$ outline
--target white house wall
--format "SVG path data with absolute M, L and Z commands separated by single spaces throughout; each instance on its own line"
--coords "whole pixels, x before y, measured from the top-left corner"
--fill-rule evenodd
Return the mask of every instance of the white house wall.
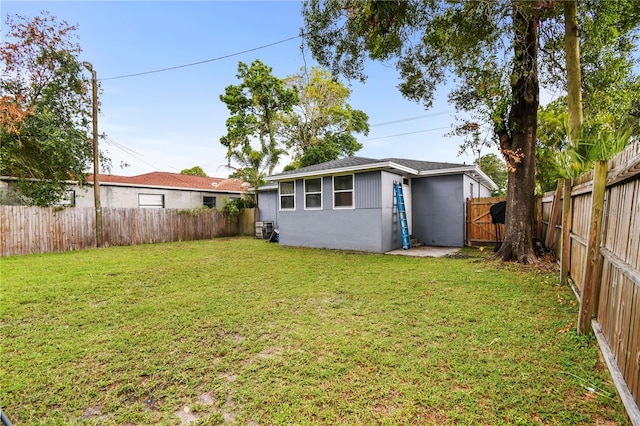
M 491 192 L 488 188 L 481 184 L 481 182 L 466 175 L 463 175 L 463 181 L 464 199 L 471 198 L 476 198 L 491 197 Z M 471 193 L 471 184 L 473 184 L 473 193 Z
M 236 198 L 240 198 L 239 194 L 218 193 L 197 191 L 149 188 L 100 185 L 101 206 L 105 207 L 118 208 L 138 208 L 138 194 L 160 194 L 164 195 L 164 208 L 177 209 L 186 209 L 197 208 L 203 206 L 203 197 L 216 197 L 216 208 L 222 207 L 222 198 L 226 197 L 229 199 Z M 93 207 L 94 203 L 93 186 L 87 186 L 82 188 L 75 187 L 76 197 L 75 199 L 77 207 Z

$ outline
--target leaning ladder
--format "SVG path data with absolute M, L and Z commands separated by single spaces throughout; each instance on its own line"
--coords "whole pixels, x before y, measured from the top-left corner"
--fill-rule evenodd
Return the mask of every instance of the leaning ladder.
M 405 250 L 411 248 L 411 242 L 409 233 L 407 217 L 402 186 L 399 182 L 394 182 L 394 191 L 396 199 L 397 208 L 402 238 L 402 245 Z

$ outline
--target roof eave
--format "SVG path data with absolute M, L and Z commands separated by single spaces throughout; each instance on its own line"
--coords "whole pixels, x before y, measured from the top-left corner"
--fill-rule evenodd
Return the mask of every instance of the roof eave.
M 381 170 L 388 169 L 397 170 L 404 173 L 414 175 L 419 174 L 417 170 L 391 162 L 377 162 L 379 163 L 374 163 L 336 168 L 298 173 L 294 173 L 283 175 L 266 176 L 264 181 L 273 182 L 316 176 L 320 176 L 333 175 L 351 172 Z
M 453 168 L 421 171 L 419 174 L 421 176 L 439 176 L 457 174 L 476 174 L 481 182 L 491 190 L 497 190 L 498 188 L 496 184 L 476 165 L 470 165 L 466 166 L 462 166 Z

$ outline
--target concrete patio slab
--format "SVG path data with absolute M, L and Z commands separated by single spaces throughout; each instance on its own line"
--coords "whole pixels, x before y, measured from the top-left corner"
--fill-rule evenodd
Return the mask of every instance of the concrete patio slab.
M 461 249 L 458 247 L 447 247 L 425 246 L 418 247 L 413 247 L 407 250 L 401 248 L 387 252 L 384 254 L 397 255 L 411 256 L 418 257 L 440 257 L 452 254 L 457 252 Z

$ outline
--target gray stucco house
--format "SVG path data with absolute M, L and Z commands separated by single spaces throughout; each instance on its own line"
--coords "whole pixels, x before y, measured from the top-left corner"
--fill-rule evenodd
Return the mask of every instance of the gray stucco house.
M 273 226 L 279 230 L 279 241 L 281 245 L 379 252 L 384 252 L 403 247 L 393 187 L 394 182 L 402 183 L 410 235 L 421 243 L 434 246 L 463 247 L 465 239 L 466 198 L 487 197 L 498 187 L 477 166 L 390 158 L 381 160 L 358 157 L 350 157 L 281 173 L 266 178 L 268 184 L 259 189 L 258 205 L 260 214 L 260 221 L 273 222 Z

